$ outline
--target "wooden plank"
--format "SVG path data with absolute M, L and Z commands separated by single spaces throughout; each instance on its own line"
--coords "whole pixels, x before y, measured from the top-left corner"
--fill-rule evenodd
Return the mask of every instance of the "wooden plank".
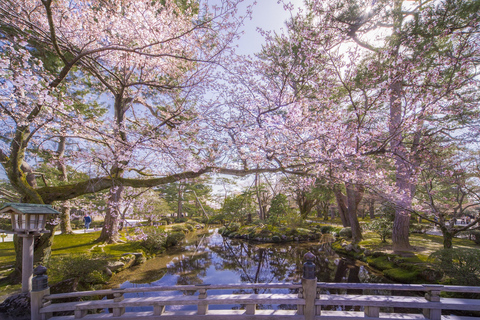
M 241 294 L 237 295 L 212 295 L 200 300 L 195 296 L 168 296 L 146 297 L 126 298 L 122 301 L 118 302 L 111 300 L 100 300 L 51 304 L 40 309 L 40 313 L 67 311 L 79 309 L 83 310 L 88 309 L 122 308 L 127 307 L 140 307 L 158 305 L 196 305 L 200 302 L 210 305 L 239 304 L 303 304 L 305 299 L 300 299 L 294 294 Z
M 166 291 L 196 291 L 202 288 L 209 290 L 225 290 L 223 289 L 240 290 L 267 289 L 297 289 L 301 287 L 301 284 L 297 283 L 288 284 L 284 283 L 262 283 L 258 284 L 246 284 L 198 285 L 170 286 L 154 286 L 146 288 L 118 288 L 106 290 L 88 291 L 57 294 L 48 295 L 44 298 L 51 300 L 69 298 L 91 296 L 103 296 L 110 295 L 116 292 L 131 293 Z M 414 284 L 408 284 L 356 283 L 327 283 L 319 282 L 316 286 L 323 289 L 343 289 L 366 290 L 383 290 L 406 291 L 427 291 L 430 285 Z M 480 293 L 480 287 L 470 286 L 443 286 L 440 291 L 449 292 L 459 292 Z
M 316 305 L 330 306 L 334 305 L 363 306 L 386 307 L 398 307 L 421 308 L 437 309 L 458 310 L 480 311 L 480 300 L 471 299 L 441 298 L 439 302 L 431 302 L 422 297 L 389 296 L 365 295 L 321 295 L 320 299 L 316 300 Z
M 113 318 L 111 314 L 91 314 L 86 316 L 81 320 L 104 320 L 108 319 L 129 320 L 184 320 L 189 318 L 197 320 L 197 319 L 206 320 L 225 320 L 227 317 L 236 320 L 304 320 L 303 316 L 295 315 L 295 311 L 291 310 L 258 310 L 258 314 L 252 315 L 246 315 L 244 310 L 212 310 L 206 315 L 197 315 L 195 311 L 184 311 L 166 312 L 160 316 L 156 316 L 149 312 L 130 312 L 125 314 L 118 318 Z M 60 317 L 54 317 L 50 320 L 70 320 L 75 319 L 71 316 L 64 316 Z
M 225 320 L 227 316 L 228 319 L 237 320 L 304 320 L 303 316 L 295 315 L 295 311 L 291 310 L 257 310 L 257 314 L 250 316 L 245 315 L 242 310 L 211 310 L 209 315 L 201 316 L 196 315 L 196 311 L 185 311 L 167 312 L 160 316 L 155 316 L 150 312 L 133 312 L 127 313 L 116 319 L 121 320 L 182 320 L 187 319 L 191 316 L 192 319 L 213 320 Z M 347 311 L 322 311 L 322 316 L 316 316 L 314 320 L 378 320 L 393 319 L 416 320 L 425 320 L 424 315 L 419 314 L 380 313 L 379 318 L 365 318 L 363 312 Z M 81 319 L 86 320 L 105 320 L 109 319 L 114 320 L 111 314 L 90 314 Z M 473 317 L 453 316 L 442 316 L 442 320 L 476 320 L 480 319 L 479 317 Z M 73 316 L 61 316 L 51 318 L 51 320 L 74 320 Z
M 52 300 L 78 297 L 93 296 L 104 296 L 111 295 L 118 292 L 123 293 L 136 293 L 151 292 L 174 291 L 196 291 L 201 289 L 214 290 L 223 290 L 227 289 L 236 290 L 245 290 L 268 289 L 296 289 L 301 288 L 301 284 L 287 283 L 259 283 L 255 284 L 233 284 L 211 285 L 197 285 L 163 286 L 158 286 L 135 288 L 117 288 L 104 290 L 73 292 L 69 293 L 53 294 L 45 296 L 45 299 Z

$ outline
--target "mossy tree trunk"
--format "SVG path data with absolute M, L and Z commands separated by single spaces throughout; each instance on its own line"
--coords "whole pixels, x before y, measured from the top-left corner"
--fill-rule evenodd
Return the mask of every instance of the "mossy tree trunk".
M 70 202 L 68 201 L 64 201 L 62 205 L 60 217 L 60 229 L 62 234 L 73 234 L 73 231 L 71 225 L 71 217 L 70 212 L 71 214 L 71 209 Z
M 350 226 L 352 231 L 352 240 L 355 244 L 359 242 L 363 239 L 361 228 L 358 220 L 357 213 L 357 208 L 363 194 L 360 192 L 361 188 L 355 184 L 349 182 L 346 186 L 348 210 L 348 217 L 350 222 Z

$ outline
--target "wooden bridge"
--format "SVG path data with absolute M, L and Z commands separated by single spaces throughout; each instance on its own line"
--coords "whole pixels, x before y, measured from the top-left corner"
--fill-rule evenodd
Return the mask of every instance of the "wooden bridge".
M 319 283 L 314 279 L 302 279 L 302 283 L 295 284 L 279 283 L 257 284 L 206 285 L 159 286 L 77 292 L 58 294 L 49 294 L 49 288 L 31 292 L 32 310 L 32 320 L 48 319 L 55 320 L 80 319 L 88 320 L 93 319 L 135 320 L 141 319 L 156 320 L 207 319 L 205 320 L 249 320 L 264 319 L 287 320 L 380 319 L 406 319 L 463 320 L 480 319 L 480 316 L 459 316 L 449 315 L 453 311 L 467 311 L 480 312 L 480 300 L 472 299 L 440 297 L 441 292 L 480 294 L 480 287 L 404 284 L 342 283 Z M 225 290 L 234 292 L 230 294 L 216 293 Z M 187 305 L 191 311 L 179 311 Z M 141 311 L 135 311 L 136 307 L 143 307 Z M 78 300 L 73 302 L 61 302 L 66 300 Z M 274 311 L 272 305 L 278 306 Z

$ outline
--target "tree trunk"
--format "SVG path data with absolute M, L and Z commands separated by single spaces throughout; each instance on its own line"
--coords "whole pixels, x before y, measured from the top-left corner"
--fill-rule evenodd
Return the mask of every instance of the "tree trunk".
M 375 200 L 372 198 L 370 198 L 368 203 L 369 205 L 369 216 L 372 221 L 375 217 L 375 207 L 374 209 Z
M 348 207 L 347 211 L 351 229 L 352 231 L 352 243 L 359 243 L 362 239 L 362 233 L 360 225 L 357 216 L 357 206 L 361 198 L 360 192 L 358 192 L 359 188 L 355 184 L 349 183 L 347 185 L 346 183 L 347 199 Z
M 453 245 L 453 243 L 454 233 L 450 232 L 447 230 L 443 228 L 442 229 L 443 239 L 443 243 L 444 249 L 451 249 Z
M 410 180 L 412 171 L 408 163 L 408 158 L 405 146 L 403 142 L 403 132 L 402 128 L 403 120 L 403 108 L 401 99 L 403 90 L 402 81 L 401 70 L 393 69 L 390 79 L 389 91 L 390 97 L 390 116 L 389 131 L 391 139 L 391 148 L 395 159 L 396 179 L 396 185 L 400 199 L 396 201 L 394 223 L 392 233 L 393 248 L 394 252 L 410 251 L 409 234 L 410 216 L 408 212 L 412 204 L 412 200 Z M 394 31 L 391 37 L 392 59 L 396 59 L 401 43 L 401 31 L 403 19 L 402 8 L 402 1 L 396 0 L 394 3 L 393 18 L 394 22 L 393 29 Z M 392 60 L 392 65 L 396 61 Z
M 62 205 L 60 217 L 60 225 L 61 233 L 64 234 L 73 234 L 73 231 L 71 227 L 71 221 L 70 213 L 71 209 L 69 201 L 65 201 Z
M 104 222 L 104 226 L 101 232 L 100 237 L 96 240 L 99 242 L 109 243 L 114 243 L 118 242 L 119 238 L 119 225 L 121 214 L 119 206 L 122 200 L 124 187 L 121 185 L 119 186 L 113 186 L 110 190 L 110 194 Z
M 343 227 L 350 227 L 350 222 L 348 218 L 347 207 L 346 203 L 346 198 L 341 191 L 339 187 L 335 186 L 334 188 L 334 192 L 335 196 L 338 206 L 339 211 L 339 215 L 341 219 Z
M 60 139 L 57 149 L 57 168 L 60 172 L 59 179 L 61 181 L 68 181 L 67 171 L 66 166 L 64 160 L 64 155 L 66 147 L 66 136 L 61 136 Z
M 335 213 L 335 208 L 334 206 L 330 206 L 329 208 L 330 212 L 330 216 L 332 220 L 335 219 L 336 214 Z
M 260 194 L 259 185 L 259 179 L 258 174 L 259 173 L 255 174 L 255 180 L 256 194 L 258 203 L 259 211 L 259 219 L 261 220 L 265 220 L 265 213 L 263 210 L 262 202 Z M 257 167 L 258 169 L 258 166 Z
M 182 186 L 183 185 L 179 184 L 178 189 L 178 195 L 177 212 L 177 217 L 178 219 L 182 218 L 183 210 L 182 193 Z

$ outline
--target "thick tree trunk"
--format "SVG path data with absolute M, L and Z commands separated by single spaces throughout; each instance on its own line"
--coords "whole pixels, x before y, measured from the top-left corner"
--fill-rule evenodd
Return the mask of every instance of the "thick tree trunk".
M 100 237 L 96 240 L 99 242 L 110 243 L 114 243 L 118 242 L 119 238 L 119 224 L 121 216 L 119 205 L 122 200 L 124 187 L 120 185 L 121 186 L 113 186 L 110 191 L 110 196 L 108 200 L 109 205 L 107 207 L 104 223 L 104 226 L 101 232 Z
M 404 141 L 402 125 L 403 123 L 403 108 L 401 99 L 403 90 L 402 81 L 401 70 L 393 70 L 391 76 L 389 89 L 390 99 L 390 116 L 389 131 L 391 139 L 391 149 L 393 153 L 395 161 L 396 179 L 396 185 L 399 198 L 396 202 L 394 223 L 392 233 L 393 248 L 394 252 L 410 251 L 409 235 L 410 215 L 407 211 L 411 208 L 412 200 L 410 178 L 412 173 L 412 169 L 408 163 L 408 158 Z M 395 0 L 394 5 L 393 16 L 394 24 L 393 28 L 394 32 L 391 37 L 392 59 L 396 58 L 401 44 L 401 31 L 403 19 L 402 8 L 402 1 Z M 396 61 L 392 60 L 392 64 Z
M 442 229 L 443 239 L 443 243 L 444 249 L 451 249 L 453 245 L 453 239 L 455 234 L 443 228 Z
M 69 201 L 65 201 L 62 206 L 61 210 L 60 219 L 60 225 L 61 233 L 64 234 L 73 234 L 73 231 L 71 227 L 71 222 L 70 213 L 71 209 Z
M 361 199 L 361 194 L 358 190 L 360 189 L 354 184 L 348 183 L 346 185 L 347 197 L 348 209 L 347 209 L 349 221 L 350 221 L 350 225 L 352 232 L 352 242 L 357 243 L 361 241 L 363 237 L 362 238 L 362 233 L 360 225 L 358 220 L 357 213 L 357 206 Z
M 338 207 L 339 211 L 339 215 L 341 219 L 343 227 L 350 227 L 350 220 L 348 219 L 348 215 L 346 201 L 346 197 L 337 186 L 335 187 L 334 188 L 334 192 Z

